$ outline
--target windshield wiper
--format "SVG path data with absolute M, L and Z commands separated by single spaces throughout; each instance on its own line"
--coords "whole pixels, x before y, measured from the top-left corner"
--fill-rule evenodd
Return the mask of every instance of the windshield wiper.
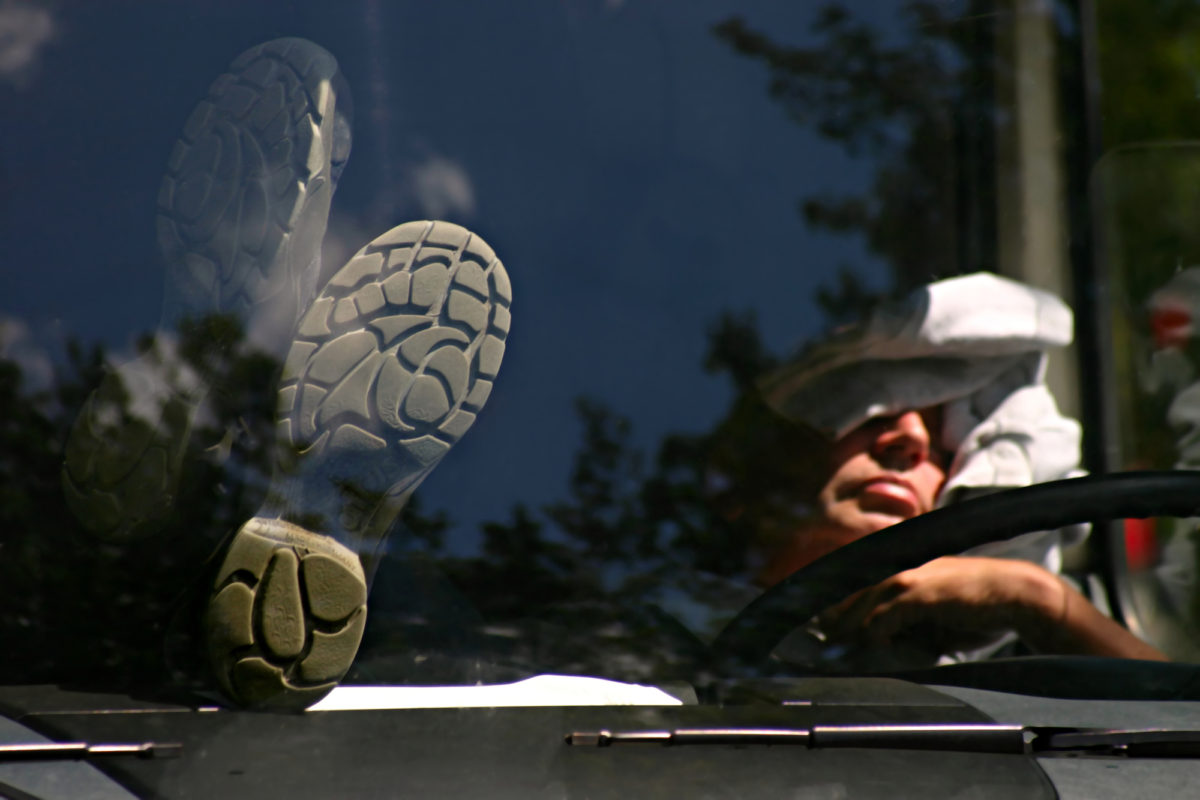
M 685 728 L 621 731 L 601 730 L 569 733 L 564 737 L 567 745 L 604 747 L 626 744 L 693 745 L 713 744 L 736 745 L 789 745 L 809 748 L 865 748 L 908 749 L 1045 756 L 1154 757 L 1200 757 L 1200 731 L 1159 729 L 1099 729 L 987 724 L 913 724 L 909 725 L 822 725 L 807 727 L 773 727 Z
M 683 728 L 668 730 L 574 732 L 565 737 L 567 744 L 579 746 L 608 746 L 637 743 L 655 743 L 665 745 L 728 744 L 794 745 L 810 748 L 849 747 L 866 747 L 1012 753 L 1026 753 L 1025 729 L 1020 726 L 991 724 L 921 724 L 917 725 L 828 725 L 788 728 Z
M 1195 758 L 1200 756 L 1200 730 L 1145 729 L 1103 729 L 1039 728 L 1039 740 L 1046 739 L 1042 750 L 1035 754 L 1054 755 L 1088 755 L 1128 757 Z
M 159 743 L 155 742 L 91 744 L 84 742 L 43 742 L 39 743 L 7 744 L 0 745 L 0 763 L 55 760 L 86 760 L 122 756 L 132 756 L 140 758 L 172 758 L 181 756 L 182 745 L 178 743 Z

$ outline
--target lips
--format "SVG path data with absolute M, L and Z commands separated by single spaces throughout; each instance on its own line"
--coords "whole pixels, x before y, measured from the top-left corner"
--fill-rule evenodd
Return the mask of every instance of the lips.
M 892 514 L 906 519 L 917 515 L 921 510 L 917 494 L 911 483 L 897 476 L 883 475 L 865 481 L 859 485 L 857 493 L 864 510 Z

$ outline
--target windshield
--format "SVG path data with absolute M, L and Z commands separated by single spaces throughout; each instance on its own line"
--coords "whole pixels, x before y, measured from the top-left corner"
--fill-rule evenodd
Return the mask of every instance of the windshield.
M 782 2 L 550 0 L 515 6 L 480 2 L 51 3 L 0 0 L 2 290 L 0 294 L 4 628 L 7 682 L 86 681 L 196 691 L 235 706 L 304 708 L 340 684 L 473 685 L 557 674 L 694 686 L 717 674 L 722 631 L 759 597 L 852 542 L 981 495 L 1095 472 L 1196 468 L 1199 416 L 1192 320 L 1200 287 L 1193 64 L 1200 14 L 1187 3 Z M 1076 524 L 952 551 L 867 582 L 863 570 L 800 620 L 753 674 L 881 674 L 1031 654 L 1193 659 L 1196 616 L 1194 523 L 1163 519 Z

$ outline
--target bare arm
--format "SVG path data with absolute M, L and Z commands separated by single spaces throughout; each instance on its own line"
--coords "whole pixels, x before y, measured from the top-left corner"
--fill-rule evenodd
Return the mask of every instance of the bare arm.
M 980 638 L 1013 629 L 1032 648 L 1047 653 L 1104 656 L 1166 661 L 1166 656 L 1097 610 L 1086 598 L 1059 577 L 1030 562 L 978 557 L 946 557 L 898 574 L 851 597 L 822 616 L 822 622 L 832 639 L 865 639 L 882 645 L 912 629 L 931 626 L 949 634 L 945 639 L 959 642 L 965 647 L 980 643 Z
M 1090 655 L 1163 661 L 1168 660 L 1164 654 L 1129 631 L 1119 623 L 1103 614 L 1073 587 L 1061 579 L 1032 564 L 1057 584 L 1061 593 L 1060 616 L 1056 621 L 1050 613 L 1051 606 L 1042 610 L 1032 609 L 1024 626 L 1017 632 L 1034 649 L 1048 653 Z

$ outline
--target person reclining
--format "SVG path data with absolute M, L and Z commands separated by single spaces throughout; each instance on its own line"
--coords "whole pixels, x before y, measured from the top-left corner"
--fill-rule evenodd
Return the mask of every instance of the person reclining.
M 1047 349 L 1070 343 L 1073 323 L 1069 307 L 1052 295 L 994 275 L 980 273 L 929 284 L 900 302 L 883 306 L 862 323 L 839 331 L 759 381 L 765 403 L 822 442 L 805 494 L 809 513 L 766 544 L 757 582 L 766 588 L 847 543 L 931 510 L 982 493 L 1080 475 L 1079 424 L 1061 415 L 1044 381 Z M 934 649 L 939 663 L 979 659 L 1003 652 L 1016 639 L 1035 652 L 1154 659 L 1166 658 L 1099 610 L 1061 575 L 1062 548 L 1087 536 L 1086 525 L 1066 529 L 1034 533 L 935 560 L 852 595 L 814 620 L 808 632 L 827 643 L 873 653 L 865 659 L 909 666 Z

